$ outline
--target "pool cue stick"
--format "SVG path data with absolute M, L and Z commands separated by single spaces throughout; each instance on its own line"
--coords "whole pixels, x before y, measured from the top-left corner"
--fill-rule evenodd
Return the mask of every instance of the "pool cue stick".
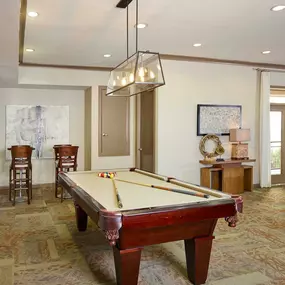
M 218 193 L 212 191 L 217 191 L 214 189 L 207 189 L 206 187 L 191 183 L 189 185 L 184 182 L 180 181 L 178 181 L 174 179 L 174 182 L 172 179 L 171 182 L 172 183 L 176 185 L 188 188 L 192 190 L 197 190 L 214 197 L 221 198 L 224 196 Z
M 111 178 L 113 185 L 116 196 L 117 201 L 119 209 L 120 208 L 124 207 L 123 206 L 122 201 L 117 188 L 115 182 L 114 178 Z
M 183 194 L 185 194 L 200 197 L 205 198 L 209 198 L 210 196 L 211 195 L 203 194 L 196 192 L 188 190 L 183 190 L 170 188 L 162 186 L 141 183 L 129 181 L 128 180 L 124 180 L 116 178 L 115 180 L 132 184 L 148 187 L 155 188 L 162 190 L 164 190 L 178 193 Z

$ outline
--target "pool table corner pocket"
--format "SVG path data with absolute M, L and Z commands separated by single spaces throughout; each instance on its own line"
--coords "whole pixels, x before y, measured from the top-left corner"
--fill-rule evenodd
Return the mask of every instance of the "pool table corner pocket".
M 119 238 L 119 231 L 122 226 L 122 214 L 120 213 L 113 212 L 102 209 L 104 210 L 100 210 L 99 219 L 99 225 L 100 229 L 104 232 L 106 238 L 111 246 L 115 246 L 117 241 Z

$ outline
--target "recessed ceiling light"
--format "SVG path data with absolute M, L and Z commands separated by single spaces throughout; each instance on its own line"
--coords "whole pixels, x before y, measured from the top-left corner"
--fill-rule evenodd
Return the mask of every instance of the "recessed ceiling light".
M 111 57 L 111 54 L 104 54 L 104 57 L 107 58 Z
M 192 45 L 195 47 L 201 47 L 203 45 L 200 43 L 196 43 Z
M 138 23 L 137 26 L 138 29 L 142 29 L 147 27 L 147 24 L 145 23 Z M 133 26 L 136 27 L 136 26 L 137 25 Z
M 285 9 L 285 5 L 278 5 L 271 8 L 271 10 L 275 12 L 281 11 Z
M 262 54 L 270 54 L 272 52 L 268 50 L 267 51 L 263 51 Z
M 28 11 L 28 16 L 30 17 L 34 17 L 33 18 L 38 16 L 39 14 L 38 13 L 34 11 L 30 11 L 29 13 Z
M 29 48 L 24 49 L 27 51 L 25 52 L 34 52 L 36 50 Z

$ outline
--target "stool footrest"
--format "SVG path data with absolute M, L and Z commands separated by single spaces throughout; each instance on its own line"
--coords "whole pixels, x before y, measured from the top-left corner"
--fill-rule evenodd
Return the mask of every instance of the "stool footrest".
M 14 191 L 24 190 L 28 190 L 30 188 L 26 187 L 21 187 L 19 188 L 13 188 Z

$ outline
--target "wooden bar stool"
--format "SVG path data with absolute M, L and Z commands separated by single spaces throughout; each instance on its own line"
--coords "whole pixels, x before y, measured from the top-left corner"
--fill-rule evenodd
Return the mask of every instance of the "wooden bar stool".
M 58 189 L 57 182 L 58 171 L 58 167 L 57 164 L 58 166 L 59 154 L 59 148 L 62 147 L 67 146 L 71 146 L 71 144 L 58 144 L 53 146 L 54 151 L 55 167 L 55 196 L 57 199 L 57 187 Z
M 9 200 L 12 201 L 14 207 L 16 200 L 16 191 L 19 191 L 21 198 L 22 196 L 22 190 L 26 190 L 27 196 L 27 201 L 29 205 L 32 198 L 32 165 L 31 160 L 33 148 L 28 145 L 20 145 L 18 146 L 13 146 L 7 150 L 11 150 L 12 159 L 9 172 Z M 13 193 L 13 201 L 12 198 L 12 191 Z
M 55 161 L 57 161 L 59 157 L 59 153 L 58 149 L 61 147 L 66 146 L 73 146 L 70 144 L 58 144 L 53 146 L 55 157 Z
M 59 187 L 58 180 L 58 173 L 61 171 L 68 172 L 72 170 L 73 171 L 77 171 L 77 156 L 79 147 L 77 146 L 60 146 L 62 147 L 58 147 L 58 159 L 56 163 L 56 168 L 55 173 L 56 171 L 55 180 L 55 194 L 56 198 L 58 194 L 58 185 Z M 62 187 L 61 188 L 61 203 L 63 200 L 63 193 L 64 191 Z

